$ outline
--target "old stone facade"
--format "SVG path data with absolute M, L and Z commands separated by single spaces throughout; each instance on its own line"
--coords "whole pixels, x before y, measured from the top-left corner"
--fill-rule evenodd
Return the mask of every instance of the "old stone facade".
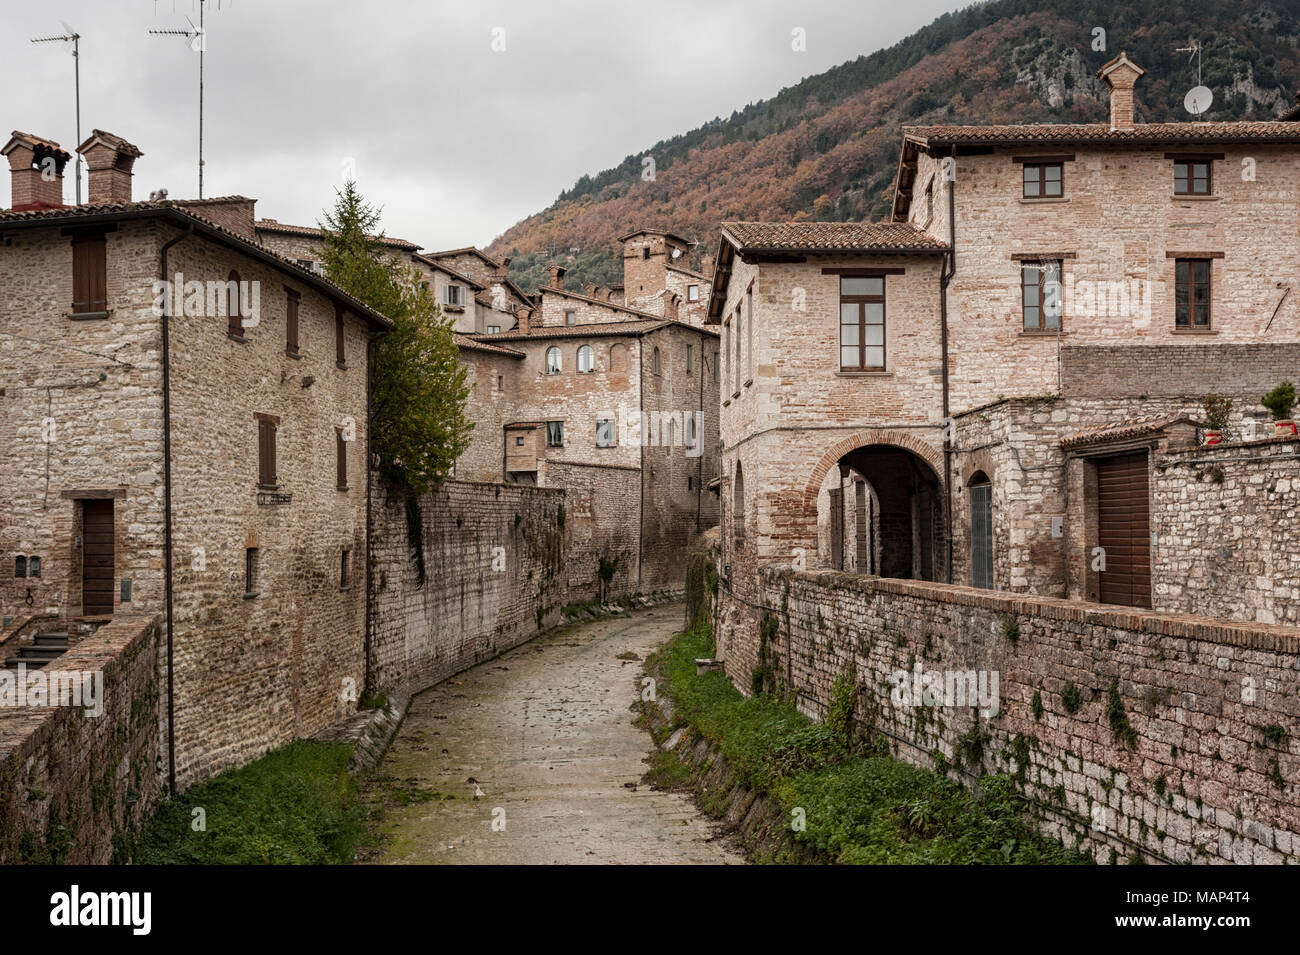
M 200 215 L 184 202 L 121 202 L 122 183 L 107 179 L 100 192 L 92 180 L 88 204 L 0 214 L 0 318 L 6 380 L 0 382 L 6 425 L 0 443 L 4 557 L 15 574 L 0 592 L 5 619 L 46 612 L 64 619 L 132 613 L 160 617 L 164 635 L 158 663 L 163 690 L 164 779 L 174 774 L 177 787 L 319 729 L 352 711 L 364 681 L 367 370 L 369 335 L 389 322 L 314 274 Z M 97 132 L 91 148 L 123 140 Z M 244 201 L 207 204 L 238 211 Z

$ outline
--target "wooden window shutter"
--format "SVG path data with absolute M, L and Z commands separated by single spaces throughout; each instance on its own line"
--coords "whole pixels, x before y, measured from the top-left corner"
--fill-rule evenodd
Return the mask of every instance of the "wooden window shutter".
M 336 429 L 336 466 L 337 488 L 342 489 L 347 488 L 347 443 L 344 438 L 342 429 Z
M 276 436 L 278 429 L 278 418 L 269 415 L 255 414 L 258 425 L 258 483 L 263 486 L 273 487 L 278 485 L 278 476 L 276 456 Z
M 336 354 L 336 364 L 342 367 L 346 365 L 344 329 L 345 331 L 344 313 L 341 307 L 336 305 L 335 310 Z
M 286 313 L 286 354 L 294 356 L 298 355 L 300 350 L 299 337 L 299 311 L 300 295 L 294 290 L 286 289 L 287 296 Z
M 242 321 L 243 304 L 240 299 L 240 274 L 233 269 L 228 276 L 227 282 L 226 301 L 228 321 L 228 334 L 234 336 L 242 338 L 244 331 Z
M 106 241 L 103 232 L 75 235 L 72 241 L 73 257 L 73 313 L 101 312 L 107 310 L 106 278 Z

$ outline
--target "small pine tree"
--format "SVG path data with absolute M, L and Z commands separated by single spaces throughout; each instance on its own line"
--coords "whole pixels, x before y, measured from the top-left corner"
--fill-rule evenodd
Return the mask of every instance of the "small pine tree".
M 321 256 L 325 275 L 348 293 L 391 320 L 395 327 L 376 339 L 371 355 L 371 402 L 369 421 L 372 446 L 379 459 L 380 475 L 392 489 L 410 495 L 421 495 L 440 486 L 468 445 L 473 425 L 464 413 L 469 390 L 450 320 L 444 315 L 415 269 L 405 265 L 380 242 L 380 210 L 366 202 L 351 180 L 336 192 L 335 206 L 323 214 Z

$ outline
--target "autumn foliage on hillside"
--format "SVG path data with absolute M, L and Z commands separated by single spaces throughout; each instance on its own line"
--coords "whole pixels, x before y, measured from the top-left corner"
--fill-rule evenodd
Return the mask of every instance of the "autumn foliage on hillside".
M 942 17 L 896 46 L 811 77 L 771 98 L 629 157 L 616 168 L 582 178 L 547 209 L 516 224 L 491 244 L 489 253 L 512 256 L 512 276 L 529 291 L 543 280 L 546 263 L 555 255 L 569 266 L 568 283 L 614 284 L 622 279 L 616 237 L 642 227 L 669 229 L 700 241 L 693 258 L 717 244 L 719 223 L 730 220 L 858 220 L 883 218 L 888 214 L 903 125 L 938 123 L 1099 122 L 1107 117 L 1107 94 L 1094 71 L 1122 49 L 1149 71 L 1138 87 L 1138 121 L 1184 120 L 1183 96 L 1196 82 L 1196 66 L 1176 49 L 1199 37 L 1203 47 L 1203 82 L 1215 92 L 1212 119 L 1272 118 L 1293 104 L 1291 90 L 1300 84 L 1300 5 L 1231 0 L 1162 0 L 1120 5 L 1089 0 L 1001 0 Z M 655 157 L 655 180 L 642 180 L 642 157 Z M 1096 28 L 1106 29 L 1106 50 L 1093 50 Z

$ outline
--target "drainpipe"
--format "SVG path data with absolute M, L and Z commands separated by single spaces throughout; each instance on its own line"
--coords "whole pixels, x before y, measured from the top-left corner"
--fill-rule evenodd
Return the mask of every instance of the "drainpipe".
M 952 424 L 950 418 L 950 388 L 947 289 L 956 272 L 955 221 L 955 145 L 950 152 L 952 160 L 952 177 L 948 183 L 949 250 L 941 267 L 940 290 L 942 392 L 942 406 L 944 430 L 945 531 L 946 543 L 946 583 L 953 584 L 953 574 L 952 463 Z
M 639 440 L 639 475 L 640 483 L 639 506 L 638 563 L 637 593 L 642 592 L 643 578 L 644 517 L 645 481 L 645 454 L 646 436 L 644 432 L 646 425 L 644 410 L 644 335 L 638 338 L 639 409 L 640 417 L 638 424 Z
M 372 656 L 371 629 L 372 612 L 371 559 L 372 484 L 371 477 L 371 437 L 372 423 L 370 415 L 372 390 L 373 358 L 375 336 L 367 327 L 366 344 L 366 405 L 365 409 L 366 437 L 364 456 L 364 476 L 366 484 L 366 496 L 364 524 L 366 533 L 365 546 L 365 571 L 366 589 L 364 605 L 364 645 L 365 687 L 371 690 Z
M 699 401 L 701 417 L 696 437 L 700 453 L 697 463 L 696 492 L 697 499 L 696 522 L 696 532 L 697 538 L 701 531 L 702 499 L 702 486 L 704 439 L 705 429 L 703 397 L 704 384 L 705 340 L 702 329 L 699 333 L 699 345 L 700 353 L 698 365 L 699 371 Z
M 174 680 L 173 569 L 172 496 L 170 402 L 169 322 L 172 309 L 172 292 L 168 272 L 167 257 L 169 249 L 193 233 L 193 225 L 189 224 L 185 232 L 167 241 L 160 249 L 160 270 L 166 291 L 163 297 L 164 306 L 161 325 L 162 345 L 163 424 L 164 462 L 164 555 L 165 587 L 167 717 L 168 737 L 168 769 L 169 791 L 174 796 L 176 792 L 176 766 Z

